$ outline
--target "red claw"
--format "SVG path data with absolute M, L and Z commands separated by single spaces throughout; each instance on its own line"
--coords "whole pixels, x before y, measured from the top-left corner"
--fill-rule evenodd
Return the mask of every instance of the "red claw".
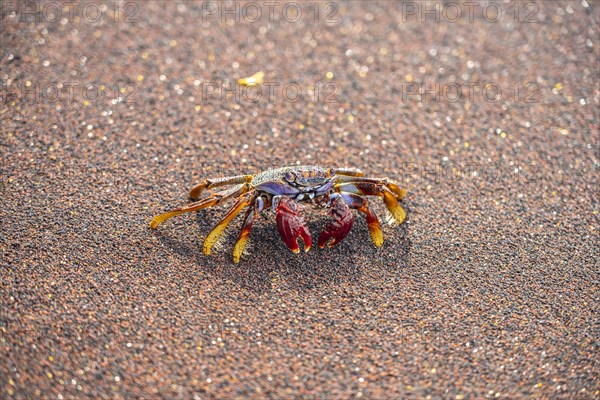
M 299 248 L 297 238 L 300 237 L 303 239 L 305 246 L 305 252 L 309 251 L 312 244 L 312 239 L 301 215 L 299 215 L 300 208 L 296 202 L 287 197 L 282 197 L 278 203 L 276 217 L 278 230 L 285 244 L 295 253 L 299 253 Z
M 332 238 L 334 239 L 329 243 L 328 247 L 331 247 L 343 240 L 349 232 L 353 223 L 353 215 L 345 201 L 341 197 L 337 197 L 333 202 L 328 214 L 334 218 L 334 220 L 328 223 L 325 228 L 321 233 L 318 239 L 318 244 L 320 248 L 324 248 L 328 241 Z

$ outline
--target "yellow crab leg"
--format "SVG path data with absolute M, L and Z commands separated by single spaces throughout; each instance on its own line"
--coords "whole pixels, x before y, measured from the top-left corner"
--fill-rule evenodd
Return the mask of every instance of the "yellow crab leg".
M 252 199 L 253 204 L 248 210 L 245 216 L 243 224 L 237 241 L 234 247 L 233 254 L 233 262 L 238 263 L 243 253 L 247 240 L 249 234 L 254 222 L 259 214 L 264 210 L 267 205 L 268 200 L 263 197 L 259 196 L 253 200 Z
M 394 193 L 395 197 L 399 200 L 403 199 L 406 195 L 407 191 L 398 187 L 395 183 L 390 181 L 386 178 L 370 178 L 362 177 L 344 176 L 340 176 L 335 180 L 339 184 L 353 184 L 357 187 L 362 185 L 366 188 L 369 186 L 377 185 L 381 185 L 385 187 Z M 368 193 L 363 193 L 369 195 L 381 195 L 376 193 L 372 194 Z M 355 191 L 351 191 L 354 193 L 359 193 Z
M 206 238 L 203 245 L 203 253 L 206 255 L 210 255 L 212 248 L 218 240 L 226 228 L 229 223 L 237 216 L 242 209 L 250 204 L 250 200 L 251 196 L 246 195 L 245 197 L 239 198 L 229 210 L 225 216 L 221 221 L 209 234 Z
M 215 193 L 203 199 L 189 205 L 177 208 L 169 212 L 154 217 L 150 223 L 150 227 L 154 229 L 158 227 L 158 225 L 173 217 L 184 213 L 196 211 L 205 208 L 220 204 L 222 202 L 232 197 L 237 197 L 245 193 L 249 190 L 249 186 L 247 184 L 238 186 L 227 191 Z
M 390 213 L 387 220 L 390 225 L 399 225 L 405 220 L 406 214 L 404 210 L 397 201 L 406 195 L 406 191 L 402 189 L 399 189 L 397 185 L 388 183 L 384 181 L 380 181 L 381 183 L 374 182 L 369 179 L 366 178 L 359 181 L 355 181 L 344 183 L 340 183 L 335 185 L 336 192 L 337 191 L 362 195 L 382 196 L 386 207 Z
M 346 168 L 333 168 L 328 171 L 330 174 L 334 174 L 339 175 L 350 177 L 361 177 L 365 174 L 362 171 L 356 168 L 348 167 L 344 167 Z
M 367 199 L 357 194 L 340 191 L 341 196 L 350 208 L 358 210 L 364 214 L 365 214 L 369 231 L 373 242 L 376 247 L 380 247 L 383 243 L 384 240 L 380 225 L 377 216 L 368 207 L 368 203 Z
M 235 184 L 249 183 L 252 179 L 254 175 L 237 175 L 239 176 L 234 176 L 219 178 L 215 178 L 207 179 L 203 182 L 193 188 L 190 192 L 189 197 L 194 200 L 197 200 L 205 189 L 212 189 L 217 187 Z
M 247 240 L 250 231 L 257 214 L 256 214 L 254 209 L 250 208 L 247 213 L 244 222 L 242 229 L 240 232 L 238 239 L 234 247 L 233 254 L 233 262 L 238 263 L 243 253 Z

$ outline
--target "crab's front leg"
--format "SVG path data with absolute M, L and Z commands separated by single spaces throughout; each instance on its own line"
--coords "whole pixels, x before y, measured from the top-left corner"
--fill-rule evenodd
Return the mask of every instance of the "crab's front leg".
M 318 244 L 320 248 L 324 248 L 329 241 L 328 247 L 331 247 L 343 240 L 349 232 L 353 224 L 354 217 L 348 205 L 342 196 L 335 192 L 330 198 L 330 202 L 329 215 L 334 219 L 329 222 L 321 233 L 318 239 Z
M 369 209 L 367 199 L 357 194 L 341 192 L 342 197 L 351 209 L 356 209 L 365 215 L 369 231 L 373 242 L 376 247 L 380 247 L 383 243 L 383 236 L 379 222 L 376 214 Z
M 285 196 L 275 196 L 273 199 L 273 205 L 276 211 L 277 228 L 285 244 L 295 253 L 299 253 L 299 248 L 297 238 L 300 237 L 304 240 L 305 252 L 309 251 L 312 244 L 312 238 L 304 222 L 303 218 L 300 214 L 300 206 L 293 200 Z

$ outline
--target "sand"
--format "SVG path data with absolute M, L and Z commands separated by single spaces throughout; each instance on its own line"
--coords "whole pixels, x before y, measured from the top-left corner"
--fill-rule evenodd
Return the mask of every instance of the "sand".
M 40 2 L 35 16 L 3 9 L 1 39 L 2 57 L 0 260 L 0 397 L 64 399 L 189 398 L 598 398 L 598 205 L 599 7 L 590 0 L 516 4 L 497 3 L 503 15 L 477 5 L 472 16 L 445 3 L 435 16 L 422 3 L 352 2 L 302 5 L 302 16 L 281 2 L 270 15 L 267 3 L 231 3 L 225 22 L 220 3 L 150 1 L 119 5 L 119 10 L 76 6 L 72 14 Z M 233 221 L 222 247 L 209 257 L 202 255 L 202 241 L 226 210 L 223 206 L 177 217 L 152 230 L 147 226 L 153 216 L 188 202 L 187 191 L 203 179 L 300 164 L 358 167 L 371 177 L 387 176 L 408 190 L 406 224 L 383 228 L 385 241 L 379 250 L 372 245 L 364 218 L 358 215 L 350 235 L 336 248 L 294 255 L 279 239 L 273 214 L 259 219 L 250 233 L 249 254 L 233 265 L 230 255 L 242 220 Z M 307 209 L 305 215 L 314 239 L 328 220 L 322 211 Z M 264 85 L 242 88 L 236 81 L 264 70 Z M 384 205 L 376 198 L 370 201 L 382 220 Z

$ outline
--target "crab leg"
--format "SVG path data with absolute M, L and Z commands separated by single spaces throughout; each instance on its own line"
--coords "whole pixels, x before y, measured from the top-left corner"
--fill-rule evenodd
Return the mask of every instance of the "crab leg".
M 213 230 L 209 233 L 204 242 L 203 247 L 203 252 L 205 255 L 209 255 L 212 248 L 218 240 L 228 225 L 239 213 L 243 208 L 251 204 L 251 192 L 242 197 L 238 198 L 234 205 L 230 208 L 225 216 Z
M 194 200 L 199 199 L 202 192 L 206 189 L 210 189 L 222 186 L 236 184 L 249 183 L 252 179 L 254 175 L 240 175 L 238 176 L 234 176 L 219 178 L 215 178 L 207 179 L 202 183 L 194 187 L 190 192 L 189 197 Z
M 346 167 L 344 168 L 330 168 L 329 173 L 345 176 L 354 177 L 361 177 L 365 174 L 360 170 L 356 168 Z
M 177 215 L 198 210 L 220 204 L 222 202 L 232 197 L 237 197 L 249 191 L 249 187 L 248 183 L 243 185 L 240 185 L 226 191 L 215 193 L 208 196 L 207 197 L 189 205 L 177 208 L 169 212 L 154 217 L 149 226 L 154 229 L 160 224 L 169 219 Z
M 359 195 L 366 195 L 379 196 L 383 197 L 384 202 L 390 213 L 387 219 L 388 224 L 398 225 L 402 223 L 406 216 L 404 209 L 399 205 L 398 200 L 403 198 L 407 191 L 399 188 L 395 184 L 386 182 L 385 180 L 380 180 L 379 182 L 359 181 L 354 181 L 346 183 L 340 183 L 335 185 L 335 190 L 339 192 L 351 193 Z
M 394 182 L 390 182 L 387 178 L 376 178 L 354 177 L 350 177 L 342 176 L 335 180 L 339 184 L 346 184 L 346 183 L 359 185 L 360 184 L 365 184 L 382 185 L 386 187 L 393 192 L 394 196 L 399 200 L 403 199 L 406 195 L 407 191 L 398 187 Z M 373 195 L 379 195 L 378 193 Z
M 368 226 L 371 236 L 372 240 L 376 247 L 380 247 L 383 243 L 383 236 L 379 222 L 377 217 L 368 207 L 368 203 L 367 199 L 356 194 L 343 192 L 342 191 L 341 195 L 350 208 L 356 209 L 365 214 Z
M 237 241 L 234 247 L 233 254 L 233 259 L 234 263 L 238 263 L 244 250 L 248 236 L 254 222 L 259 214 L 264 210 L 266 203 L 263 197 L 258 197 L 254 200 L 254 204 L 249 207 L 246 213 L 244 221 Z

